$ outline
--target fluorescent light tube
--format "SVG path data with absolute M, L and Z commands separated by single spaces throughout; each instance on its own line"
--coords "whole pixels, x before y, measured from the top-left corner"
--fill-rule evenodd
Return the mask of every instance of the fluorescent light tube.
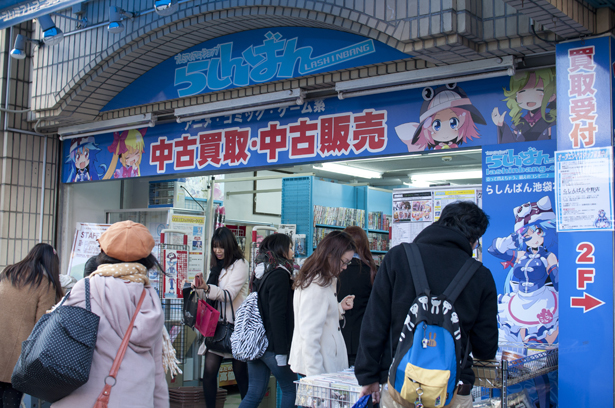
M 182 122 L 210 117 L 237 113 L 241 113 L 253 110 L 289 106 L 295 104 L 302 104 L 306 92 L 299 88 L 289 90 L 244 97 L 209 103 L 182 108 L 177 108 L 174 112 L 178 122 Z
M 445 181 L 449 180 L 470 179 L 477 179 L 482 178 L 482 170 L 478 169 L 476 170 L 464 170 L 447 172 L 431 173 L 420 173 L 411 175 L 413 185 L 415 181 Z
M 365 169 L 353 167 L 347 165 L 332 163 L 328 163 L 324 162 L 319 166 L 314 166 L 315 169 L 319 169 L 324 171 L 352 176 L 355 176 L 361 178 L 382 178 L 382 173 Z
M 94 135 L 104 133 L 134 129 L 145 127 L 151 127 L 155 126 L 155 116 L 154 118 L 150 112 L 146 114 L 136 115 L 122 118 L 99 121 L 72 126 L 59 128 L 58 133 L 60 136 L 60 140 L 64 140 Z

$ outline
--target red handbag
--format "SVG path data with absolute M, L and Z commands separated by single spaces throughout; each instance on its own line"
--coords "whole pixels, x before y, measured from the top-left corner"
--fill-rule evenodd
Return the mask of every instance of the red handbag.
M 215 308 L 210 305 L 204 300 L 199 300 L 198 304 L 196 322 L 194 327 L 205 337 L 210 337 L 214 336 L 218 321 L 220 316 L 220 312 Z

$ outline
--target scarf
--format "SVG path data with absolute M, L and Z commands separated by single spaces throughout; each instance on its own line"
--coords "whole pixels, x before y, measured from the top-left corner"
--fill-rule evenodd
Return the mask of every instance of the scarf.
M 149 286 L 149 280 L 147 274 L 147 267 L 138 263 L 121 263 L 117 264 L 103 264 L 98 266 L 97 270 L 89 276 L 97 275 L 107 277 L 112 277 L 131 282 L 141 283 L 145 286 Z M 176 357 L 176 353 L 166 327 L 163 325 L 162 335 L 163 339 L 163 356 L 162 360 L 165 373 L 169 371 L 172 378 L 178 373 L 182 373 L 178 366 L 179 362 Z
M 263 278 L 265 274 L 279 267 L 284 269 L 292 276 L 294 265 L 292 261 L 285 258 L 278 257 L 270 251 L 258 254 L 255 260 L 257 267 L 252 277 L 251 287 L 254 291 L 255 286 L 259 285 L 258 281 Z
M 140 283 L 144 284 L 145 286 L 149 286 L 149 279 L 147 273 L 147 269 L 145 266 L 138 263 L 120 263 L 118 264 L 105 264 L 99 265 L 96 271 L 91 274 L 91 276 L 97 275 L 101 276 L 118 278 L 126 281 Z
M 219 277 L 223 268 L 224 263 L 224 259 L 220 260 L 216 258 L 216 263 L 217 264 L 212 267 L 211 267 L 209 276 L 207 281 L 207 285 L 211 285 L 218 286 Z

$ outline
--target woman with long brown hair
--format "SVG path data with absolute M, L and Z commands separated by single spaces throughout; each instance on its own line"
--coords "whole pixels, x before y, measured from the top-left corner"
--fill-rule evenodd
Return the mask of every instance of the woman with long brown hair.
M 0 408 L 16 408 L 20 406 L 21 399 L 23 394 L 12 387 L 11 382 L 11 375 L 21 353 L 22 342 L 27 339 L 36 323 L 63 295 L 59 277 L 59 259 L 55 250 L 51 245 L 40 243 L 35 245 L 23 260 L 13 265 L 6 267 L 0 275 L 0 326 L 4 334 L 0 337 Z
M 320 243 L 313 254 L 305 262 L 294 283 L 295 292 L 293 302 L 295 323 L 291 347 L 289 363 L 294 372 L 308 376 L 330 372 L 335 372 L 348 368 L 347 350 L 340 329 L 339 322 L 344 312 L 353 308 L 353 296 L 348 296 L 338 303 L 337 296 L 337 277 L 350 263 L 356 250 L 355 243 L 350 235 L 341 231 L 335 231 L 328 234 Z
M 377 271 L 377 267 L 373 259 L 369 246 L 369 241 L 366 233 L 360 226 L 349 226 L 343 230 L 352 237 L 355 243 L 357 248 L 352 260 L 348 266 L 340 275 L 337 296 L 340 301 L 345 297 L 349 295 L 354 295 L 354 308 L 345 313 L 345 321 L 342 327 L 342 333 L 347 348 L 349 365 L 353 366 L 357 354 L 361 324 L 371 292 L 374 279 Z

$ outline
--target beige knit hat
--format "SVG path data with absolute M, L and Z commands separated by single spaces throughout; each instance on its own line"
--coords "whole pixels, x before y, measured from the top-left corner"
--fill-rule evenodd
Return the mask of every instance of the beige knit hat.
M 144 225 L 130 221 L 123 221 L 115 223 L 106 231 L 101 236 L 98 240 L 102 251 L 110 257 L 126 262 L 132 262 L 148 257 L 155 245 L 152 235 Z

